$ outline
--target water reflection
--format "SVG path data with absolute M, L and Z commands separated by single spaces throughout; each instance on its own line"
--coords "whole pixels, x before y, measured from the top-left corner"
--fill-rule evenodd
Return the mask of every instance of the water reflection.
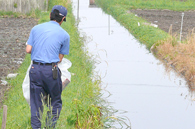
M 170 65 L 166 63 L 160 63 L 164 65 L 167 76 L 170 76 L 170 72 L 175 72 L 175 76 L 179 78 L 180 77 L 184 78 L 185 82 L 186 88 L 188 88 L 189 94 L 184 97 L 187 98 L 190 100 L 191 100 L 192 104 L 195 100 L 195 85 L 193 79 L 192 81 L 190 80 L 186 80 L 184 76 L 182 75 L 186 73 L 180 73 L 176 71 L 175 70 L 174 66 Z M 179 83 L 180 87 L 182 85 L 181 81 L 180 79 Z M 163 62 L 165 61 L 160 60 Z M 182 94 L 181 95 L 182 97 Z

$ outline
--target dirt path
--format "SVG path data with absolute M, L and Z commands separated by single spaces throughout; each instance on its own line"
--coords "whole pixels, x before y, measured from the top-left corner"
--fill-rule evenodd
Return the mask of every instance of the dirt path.
M 29 18 L 11 18 L 13 17 L 6 18 L 0 17 L 0 72 L 0 101 L 1 103 L 5 90 L 9 89 L 8 88 L 8 86 L 3 84 L 2 80 L 4 80 L 9 73 L 13 73 L 16 69 L 18 69 L 22 62 L 25 56 L 25 45 L 29 35 L 30 31 L 31 30 L 33 26 L 37 24 L 37 22 L 35 19 Z
M 138 15 L 138 16 L 143 18 L 149 22 L 153 23 L 154 24 L 158 25 L 159 28 L 167 32 L 169 32 L 169 29 L 172 24 L 172 32 L 175 33 L 180 34 L 181 26 L 182 12 L 179 12 L 167 10 L 143 10 L 137 9 L 139 10 L 130 10 L 130 12 L 131 12 Z M 185 39 L 189 31 L 191 31 L 195 26 L 195 11 L 185 11 L 184 13 L 183 30 L 182 28 L 183 39 Z

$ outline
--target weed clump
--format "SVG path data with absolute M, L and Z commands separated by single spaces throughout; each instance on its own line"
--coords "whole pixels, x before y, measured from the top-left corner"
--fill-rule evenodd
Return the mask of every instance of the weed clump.
M 160 42 L 158 46 L 155 47 L 157 52 L 156 55 L 165 61 L 166 61 L 167 66 L 171 66 L 180 74 L 185 77 L 185 78 L 189 85 L 189 87 L 191 90 L 195 90 L 195 65 L 194 67 L 195 61 L 195 34 L 193 30 L 188 36 L 186 40 L 181 43 L 180 40 L 179 42 L 175 36 L 173 36 L 165 40 Z

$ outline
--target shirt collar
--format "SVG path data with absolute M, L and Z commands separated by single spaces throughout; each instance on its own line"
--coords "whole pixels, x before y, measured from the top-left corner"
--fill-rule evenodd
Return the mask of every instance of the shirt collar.
M 54 21 L 50 21 L 50 23 L 55 24 L 60 26 L 58 22 Z

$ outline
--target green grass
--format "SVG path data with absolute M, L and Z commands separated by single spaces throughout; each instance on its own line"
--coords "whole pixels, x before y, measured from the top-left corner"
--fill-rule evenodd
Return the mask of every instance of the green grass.
M 16 17 L 14 18 L 23 17 L 28 17 L 39 18 L 41 15 L 41 10 L 37 9 L 33 10 L 30 10 L 32 11 L 26 14 L 23 14 L 18 12 L 6 11 L 0 11 L 0 16 L 7 17 Z
M 18 17 L 22 14 L 16 12 L 8 11 L 0 11 L 0 16 L 5 16 L 3 17 L 9 16 Z
M 143 19 L 139 17 L 135 16 L 135 14 L 129 12 L 129 10 L 134 9 L 166 9 L 178 11 L 191 10 L 195 10 L 194 1 L 192 0 L 187 0 L 184 2 L 179 1 L 181 0 L 105 0 L 96 0 L 96 4 L 102 8 L 106 13 L 110 14 L 123 26 L 132 34 L 142 43 L 145 44 L 148 49 L 150 49 L 153 44 L 157 43 L 162 40 L 164 40 L 168 37 L 169 37 L 168 33 L 165 32 L 161 30 L 161 29 L 146 25 L 143 23 L 149 23 Z M 138 26 L 139 23 L 142 26 Z
M 194 4 L 195 6 L 194 0 L 182 0 L 185 2 L 183 2 L 180 0 L 96 0 L 96 2 L 104 8 L 110 7 L 115 5 L 118 6 L 118 5 L 124 7 L 122 8 L 131 9 L 137 9 L 135 8 L 144 9 L 166 9 L 178 11 L 190 10 L 194 10 L 195 8 Z
M 99 81 L 92 81 L 93 73 L 92 74 L 93 66 L 93 62 L 90 57 L 86 55 L 82 49 L 84 44 L 82 39 L 79 37 L 79 33 L 75 25 L 75 21 L 74 17 L 72 13 L 72 8 L 71 4 L 67 4 L 67 0 L 52 0 L 49 4 L 49 11 L 54 5 L 58 4 L 63 5 L 68 8 L 67 22 L 63 23 L 62 26 L 70 35 L 70 53 L 68 56 L 64 56 L 72 62 L 72 67 L 68 70 L 74 74 L 71 79 L 71 83 L 65 89 L 62 93 L 62 99 L 63 105 L 61 113 L 56 128 L 62 129 L 67 128 L 67 129 L 76 128 L 102 128 L 102 123 L 108 121 L 106 118 L 109 111 L 107 111 L 106 115 L 101 115 L 104 113 L 103 108 L 105 107 L 99 107 L 102 101 L 100 98 L 100 94 Z M 24 61 L 21 66 L 16 72 L 20 74 L 14 79 L 8 81 L 11 88 L 6 94 L 6 99 L 4 99 L 4 105 L 8 105 L 8 110 L 6 128 L 9 129 L 31 129 L 30 118 L 30 110 L 29 106 L 23 96 L 22 89 L 22 85 L 24 77 L 25 77 L 26 71 L 30 63 L 30 56 L 31 55 L 27 54 Z M 40 20 L 39 18 L 39 23 L 49 21 L 49 12 L 43 12 L 39 14 Z M 1 108 L 0 113 L 0 117 L 3 113 Z M 0 118 L 0 124 L 2 121 L 2 116 Z

